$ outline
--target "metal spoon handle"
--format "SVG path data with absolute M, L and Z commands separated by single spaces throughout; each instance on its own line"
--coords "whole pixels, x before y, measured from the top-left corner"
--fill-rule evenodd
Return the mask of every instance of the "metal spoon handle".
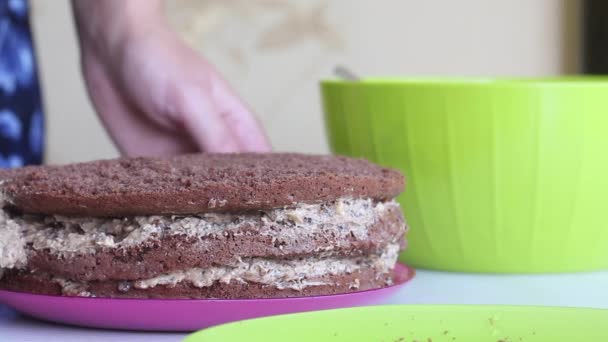
M 337 65 L 334 69 L 334 74 L 338 77 L 345 80 L 352 81 L 359 81 L 360 77 L 355 74 L 355 73 L 343 66 Z

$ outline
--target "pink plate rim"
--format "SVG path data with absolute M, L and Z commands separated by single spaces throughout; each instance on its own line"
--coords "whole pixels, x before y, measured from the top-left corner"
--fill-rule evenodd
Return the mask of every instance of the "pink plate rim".
M 391 295 L 415 276 L 415 270 L 398 262 L 394 270 L 395 284 L 384 288 L 331 295 L 300 297 L 257 299 L 147 299 L 88 297 L 72 297 L 32 294 L 28 293 L 0 290 L 0 303 L 5 304 L 26 315 L 43 320 L 73 325 L 98 328 L 150 331 L 192 331 L 220 324 L 253 318 L 282 314 L 378 304 Z

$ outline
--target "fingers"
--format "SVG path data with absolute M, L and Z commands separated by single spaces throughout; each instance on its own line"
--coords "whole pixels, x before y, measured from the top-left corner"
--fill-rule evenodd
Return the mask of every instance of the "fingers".
M 176 106 L 177 110 L 182 111 L 179 115 L 182 119 L 184 128 L 200 150 L 205 152 L 228 153 L 238 152 L 242 151 L 239 142 L 233 134 L 227 122 L 223 120 L 217 109 L 208 96 L 195 87 L 186 88 L 182 86 L 181 91 L 182 103 Z
M 202 151 L 223 153 L 234 152 L 263 152 L 270 151 L 270 145 L 261 127 L 255 117 L 227 85 L 225 81 L 214 76 L 204 84 L 196 84 L 189 88 L 186 83 L 179 84 L 173 92 L 174 95 L 169 97 L 175 105 L 170 107 L 177 108 L 181 113 L 170 115 L 174 117 L 181 117 L 185 128 Z
M 94 106 L 101 120 L 115 144 L 123 155 L 130 156 L 162 156 L 194 152 L 197 148 L 187 135 L 177 139 L 174 134 L 164 129 L 152 121 L 141 119 L 143 115 L 137 115 L 135 107 L 128 104 L 112 84 L 101 66 L 94 61 L 83 66 L 84 74 L 88 91 Z
M 254 115 L 248 108 L 238 97 L 225 81 L 219 80 L 213 94 L 221 117 L 230 131 L 232 135 L 237 141 L 239 146 L 242 151 L 251 152 L 267 152 L 271 150 L 271 146 L 267 137 L 261 126 Z

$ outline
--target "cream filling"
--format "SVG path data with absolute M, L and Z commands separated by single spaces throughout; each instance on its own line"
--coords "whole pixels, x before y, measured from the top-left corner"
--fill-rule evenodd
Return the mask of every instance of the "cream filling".
M 56 277 L 52 280 L 61 286 L 61 290 L 63 295 L 73 296 L 88 297 L 94 297 L 87 289 L 86 283 L 75 282 L 73 281 L 67 280 L 63 278 Z
M 238 214 L 211 214 L 168 216 L 141 216 L 117 219 L 107 218 L 48 216 L 36 216 L 10 217 L 4 210 L 0 210 L 0 268 L 20 268 L 26 264 L 28 247 L 37 250 L 47 250 L 63 256 L 96 252 L 101 249 L 129 247 L 171 235 L 181 235 L 197 237 L 226 234 L 232 231 L 236 233 L 245 225 L 255 225 L 257 234 L 285 241 L 296 241 L 300 236 L 330 231 L 335 233 L 336 239 L 345 238 L 351 235 L 359 239 L 367 239 L 367 229 L 376 222 L 388 208 L 398 207 L 398 203 L 394 201 L 376 203 L 370 199 L 340 199 L 330 204 L 301 204 L 294 207 Z M 275 229 L 277 225 L 282 226 L 280 230 Z
M 15 268 L 21 268 L 27 263 L 26 244 L 26 240 L 23 235 L 20 226 L 14 221 L 8 218 L 4 215 L 0 215 L 0 279 L 2 275 L 2 269 Z

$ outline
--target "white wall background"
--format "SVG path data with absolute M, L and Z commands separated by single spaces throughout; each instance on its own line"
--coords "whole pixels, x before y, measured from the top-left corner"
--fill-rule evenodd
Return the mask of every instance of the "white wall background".
M 530 76 L 554 74 L 574 71 L 577 61 L 576 1 L 542 0 L 463 0 L 455 1 L 433 0 L 314 0 L 172 0 L 167 3 L 168 12 L 174 25 L 190 43 L 216 64 L 260 117 L 277 150 L 324 153 L 329 151 L 325 139 L 318 89 L 318 80 L 329 77 L 335 64 L 344 64 L 363 75 L 459 75 L 482 76 L 505 75 Z M 35 38 L 37 44 L 45 98 L 48 127 L 47 159 L 50 164 L 114 157 L 117 153 L 99 123 L 88 101 L 80 75 L 76 42 L 68 0 L 32 0 Z

